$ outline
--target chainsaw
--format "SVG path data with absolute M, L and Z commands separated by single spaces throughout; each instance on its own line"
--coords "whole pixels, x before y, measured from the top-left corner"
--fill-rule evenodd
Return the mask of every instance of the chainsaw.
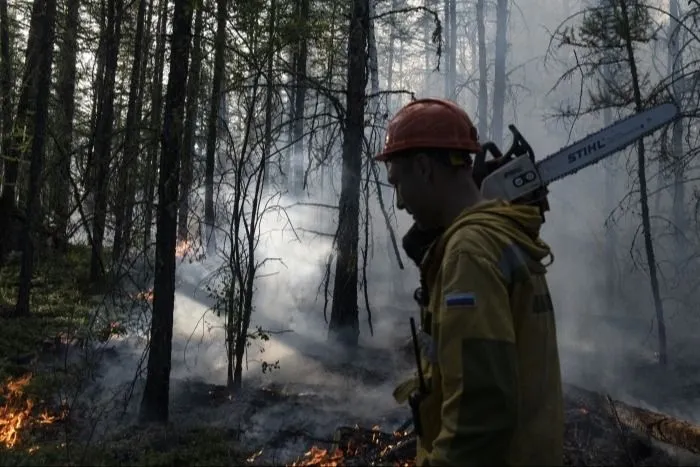
M 543 220 L 545 212 L 549 210 L 548 197 L 548 184 L 572 174 L 619 151 L 678 117 L 680 111 L 676 105 L 668 103 L 648 109 L 616 122 L 546 157 L 540 161 L 535 161 L 534 150 L 514 125 L 509 125 L 509 129 L 513 135 L 511 146 L 504 155 L 493 142 L 482 143 L 482 151 L 475 156 L 473 171 L 473 177 L 479 187 L 483 197 L 487 199 L 499 198 L 517 204 L 527 204 L 539 207 Z M 403 238 L 403 247 L 411 259 L 419 266 L 423 256 L 435 238 L 440 235 L 442 229 L 425 231 L 414 224 Z M 493 156 L 491 160 L 486 159 L 488 152 Z
M 535 161 L 534 150 L 513 124 L 508 126 L 513 136 L 511 147 L 504 155 L 493 142 L 483 143 L 481 152 L 476 155 L 473 170 L 474 178 L 484 198 L 489 199 L 499 198 L 517 204 L 529 204 L 539 206 L 542 215 L 549 210 L 547 198 L 548 191 L 547 187 L 550 183 L 570 175 L 607 157 L 625 148 L 636 141 L 678 118 L 680 111 L 675 104 L 665 103 L 624 118 L 570 145 L 563 148 L 539 161 Z M 487 152 L 493 156 L 492 160 L 486 161 Z

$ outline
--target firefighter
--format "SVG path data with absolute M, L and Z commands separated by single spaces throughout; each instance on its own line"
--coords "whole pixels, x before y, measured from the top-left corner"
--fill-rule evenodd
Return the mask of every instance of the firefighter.
M 387 163 L 388 180 L 396 189 L 398 209 L 404 209 L 415 219 L 414 229 L 439 232 L 428 248 L 415 249 L 420 264 L 422 295 L 420 343 L 422 366 L 427 389 L 423 394 L 417 377 L 398 386 L 393 394 L 398 403 L 414 403 L 414 425 L 420 428 L 416 462 L 417 466 L 522 465 L 563 465 L 563 411 L 562 388 L 553 307 L 545 277 L 545 259 L 551 259 L 550 248 L 539 237 L 542 218 L 537 207 L 483 199 L 472 177 L 472 156 L 480 150 L 476 129 L 467 114 L 453 102 L 437 99 L 415 100 L 401 109 L 389 123 L 384 150 L 376 158 Z

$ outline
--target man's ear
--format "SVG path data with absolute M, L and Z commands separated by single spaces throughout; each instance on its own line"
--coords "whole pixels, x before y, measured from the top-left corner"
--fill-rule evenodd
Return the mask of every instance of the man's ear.
M 415 170 L 422 176 L 427 179 L 432 179 L 433 175 L 433 167 L 432 162 L 430 158 L 426 153 L 420 153 L 415 156 L 414 161 Z

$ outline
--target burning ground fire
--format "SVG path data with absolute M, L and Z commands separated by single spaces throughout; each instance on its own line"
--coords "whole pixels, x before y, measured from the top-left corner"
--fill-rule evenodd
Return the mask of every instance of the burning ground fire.
M 183 260 L 189 257 L 189 263 L 202 261 L 207 257 L 202 247 L 201 241 L 187 240 L 177 242 L 175 252 L 176 258 Z
M 176 243 L 175 254 L 176 258 L 183 259 L 187 257 L 193 257 L 196 261 L 202 258 L 196 255 L 197 248 L 193 241 L 186 240 Z M 152 287 L 151 289 L 140 291 L 132 296 L 133 298 L 139 301 L 150 303 L 153 303 L 154 293 Z
M 414 437 L 407 431 L 388 433 L 380 431 L 380 427 L 375 425 L 371 430 L 363 429 L 358 426 L 352 427 L 343 427 L 336 430 L 334 448 L 326 449 L 314 446 L 299 459 L 289 467 L 311 466 L 328 467 L 336 467 L 350 465 L 394 465 L 398 467 L 413 467 L 415 452 Z
M 26 386 L 30 382 L 32 375 L 27 373 L 26 375 L 10 381 L 5 384 L 0 393 L 0 398 L 4 403 L 0 408 L 0 444 L 8 448 L 12 448 L 18 445 L 21 440 L 20 434 L 23 430 L 36 425 L 48 425 L 54 423 L 62 417 L 51 416 L 45 409 L 37 416 L 33 416 L 33 410 L 35 405 L 34 401 L 26 396 L 25 391 Z
M 176 247 L 175 252 L 177 258 L 183 258 L 194 251 L 194 246 L 191 241 L 184 240 L 177 243 Z
M 144 291 L 139 292 L 135 295 L 135 299 L 138 300 L 150 303 L 152 303 L 154 295 L 152 287 L 151 289 Z

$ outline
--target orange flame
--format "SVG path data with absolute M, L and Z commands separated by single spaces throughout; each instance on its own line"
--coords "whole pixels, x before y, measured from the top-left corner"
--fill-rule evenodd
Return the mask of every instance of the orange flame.
M 333 467 L 345 465 L 346 460 L 358 456 L 362 456 L 368 446 L 373 446 L 381 448 L 379 451 L 380 458 L 389 453 L 401 439 L 409 435 L 407 431 L 396 432 L 392 433 L 394 441 L 390 441 L 391 437 L 387 440 L 387 434 L 380 431 L 380 426 L 375 424 L 363 439 L 352 438 L 346 441 L 346 445 L 332 452 L 315 446 L 305 453 L 303 457 L 292 464 L 288 467 L 309 466 L 314 466 Z M 393 464 L 398 467 L 415 467 L 415 459 L 407 459 Z M 354 427 L 359 430 L 359 426 Z M 377 451 L 373 451 L 376 455 Z
M 7 382 L 0 394 L 5 401 L 4 405 L 0 406 L 0 442 L 8 448 L 12 448 L 16 446 L 20 440 L 20 431 L 25 428 L 34 423 L 41 425 L 45 425 L 53 423 L 60 418 L 50 415 L 47 411 L 43 411 L 35 420 L 31 418 L 34 402 L 25 396 L 24 389 L 31 379 L 32 375 L 29 373 L 21 377 Z
M 187 240 L 182 241 L 178 242 L 175 249 L 175 253 L 177 258 L 183 258 L 189 254 L 194 251 L 193 243 Z
M 150 303 L 152 303 L 154 294 L 153 295 L 153 290 L 151 287 L 151 289 L 137 293 L 135 297 L 138 300 L 144 301 Z
M 31 373 L 19 378 L 8 382 L 2 392 L 7 401 L 0 409 L 0 443 L 11 449 L 17 444 L 19 437 L 19 431 L 25 422 L 33 407 L 33 402 L 30 400 L 21 400 L 23 389 L 29 382 L 31 378 Z
M 337 467 L 343 465 L 343 453 L 339 448 L 330 454 L 328 450 L 319 448 L 315 446 L 304 454 L 304 459 L 293 463 L 290 467 L 307 466 L 332 467 Z

